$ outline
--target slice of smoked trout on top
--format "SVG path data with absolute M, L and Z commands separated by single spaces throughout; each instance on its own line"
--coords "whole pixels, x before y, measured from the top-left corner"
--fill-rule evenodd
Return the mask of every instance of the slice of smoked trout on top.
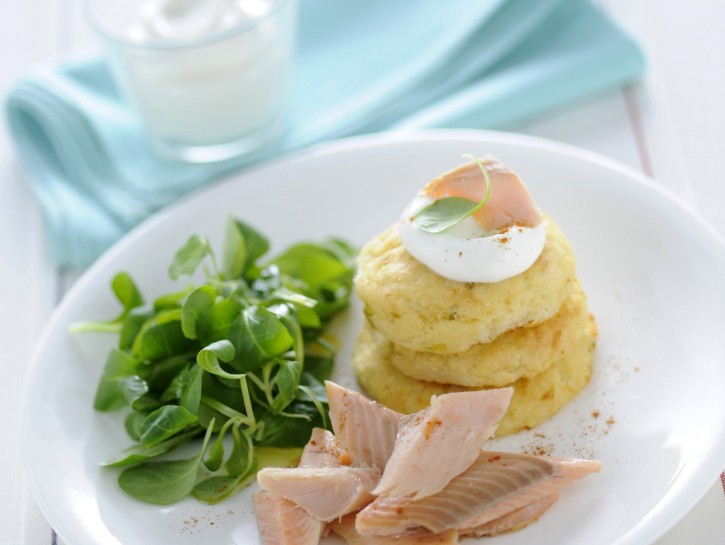
M 490 195 L 485 205 L 472 215 L 484 229 L 497 231 L 513 225 L 535 227 L 541 223 L 542 217 L 529 191 L 516 173 L 492 156 L 486 156 L 481 163 L 486 168 L 491 185 Z M 469 162 L 433 180 L 422 190 L 422 194 L 436 200 L 448 197 L 461 197 L 477 203 L 485 198 L 488 187 L 479 163 Z

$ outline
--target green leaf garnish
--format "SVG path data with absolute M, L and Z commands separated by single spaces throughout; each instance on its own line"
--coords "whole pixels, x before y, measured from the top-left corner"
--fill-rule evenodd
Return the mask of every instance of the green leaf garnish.
M 313 428 L 329 426 L 327 397 L 322 382 L 330 376 L 336 348 L 321 335 L 332 316 L 347 306 L 352 290 L 355 250 L 342 240 L 295 244 L 275 257 L 264 257 L 270 245 L 265 237 L 249 226 L 231 217 L 226 230 L 222 269 L 218 269 L 209 240 L 194 234 L 175 255 L 168 272 L 173 280 L 203 271 L 205 279 L 145 300 L 129 275 L 122 272 L 113 278 L 112 289 L 123 310 L 113 320 L 76 324 L 74 331 L 103 331 L 119 333 L 118 347 L 109 352 L 93 403 L 97 411 L 128 410 L 123 426 L 134 444 L 102 465 L 124 469 L 118 479 L 122 490 L 143 501 L 165 505 L 191 494 L 201 501 L 215 503 L 251 483 L 258 468 L 277 463 L 268 453 L 290 449 L 298 457 Z M 181 445 L 186 449 L 201 448 L 194 457 L 180 460 L 167 459 Z M 200 267 L 208 258 L 211 267 Z
M 418 211 L 414 218 L 416 225 L 422 230 L 434 234 L 442 232 L 459 223 L 483 207 L 489 200 L 492 188 L 491 181 L 485 166 L 477 157 L 470 155 L 465 155 L 476 162 L 483 174 L 487 186 L 486 194 L 482 200 L 477 203 L 461 197 L 447 197 L 437 200 Z

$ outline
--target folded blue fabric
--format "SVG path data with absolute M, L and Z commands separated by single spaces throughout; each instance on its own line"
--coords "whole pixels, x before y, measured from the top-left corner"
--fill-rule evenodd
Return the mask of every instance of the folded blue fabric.
M 291 127 L 280 141 L 252 155 L 215 164 L 187 164 L 161 158 L 151 153 L 141 123 L 119 92 L 103 57 L 69 63 L 30 75 L 11 89 L 6 101 L 6 114 L 19 156 L 44 215 L 49 248 L 59 268 L 82 269 L 123 234 L 154 211 L 190 191 L 255 162 L 324 140 L 392 128 L 434 127 L 499 128 L 516 120 L 631 80 L 641 73 L 645 62 L 638 46 L 587 0 L 492 0 L 485 2 L 425 0 L 301 0 L 296 78 L 291 97 Z

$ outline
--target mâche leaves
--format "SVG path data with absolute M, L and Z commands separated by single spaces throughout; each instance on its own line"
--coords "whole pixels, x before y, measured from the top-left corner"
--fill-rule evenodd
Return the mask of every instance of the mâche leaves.
M 275 376 L 273 383 L 277 389 L 277 393 L 272 404 L 272 410 L 276 412 L 280 412 L 284 410 L 294 398 L 299 384 L 303 366 L 298 361 L 279 360 L 279 368 Z
M 288 350 L 293 345 L 293 339 L 280 318 L 268 309 L 262 306 L 255 306 L 245 309 L 230 327 L 229 336 L 237 353 L 231 363 L 240 372 L 252 371 L 261 368 L 264 363 Z
M 166 405 L 150 413 L 142 424 L 141 427 L 140 443 L 145 447 L 151 447 L 173 436 L 191 426 L 197 423 L 198 418 L 183 406 L 175 405 Z
M 236 219 L 231 218 L 227 225 L 223 259 L 223 271 L 226 276 L 231 278 L 243 276 L 251 272 L 250 269 L 255 266 L 256 260 L 263 256 L 269 250 L 269 242 L 265 237 L 251 227 Z
M 203 315 L 209 312 L 214 306 L 217 293 L 213 286 L 201 286 L 190 293 L 182 305 L 181 324 L 183 335 L 189 339 L 198 339 L 197 325 Z
M 237 489 L 251 484 L 254 480 L 255 472 L 250 472 L 249 474 L 235 477 L 227 476 L 216 476 L 206 479 L 195 486 L 192 492 L 193 496 L 200 501 L 210 504 L 214 504 L 219 502 L 229 496 Z
M 236 379 L 242 375 L 229 373 L 222 368 L 221 362 L 230 362 L 234 357 L 236 352 L 232 343 L 227 339 L 223 339 L 215 342 L 207 346 L 200 351 L 197 356 L 197 362 L 200 368 L 209 373 L 218 376 L 230 379 Z
M 132 344 L 136 337 L 142 326 L 156 314 L 152 305 L 143 305 L 132 309 L 128 312 L 121 325 L 118 347 L 122 350 L 127 350 L 131 348 Z
M 250 437 L 239 430 L 239 426 L 237 424 L 231 428 L 233 440 L 233 449 L 226 463 L 226 469 L 229 476 L 237 477 L 241 477 L 247 474 L 252 468 L 254 463 L 253 454 L 253 445 Z
M 424 207 L 415 214 L 414 223 L 422 230 L 433 234 L 442 232 L 459 223 L 483 207 L 488 201 L 491 195 L 492 187 L 488 172 L 484 164 L 477 158 L 473 156 L 466 156 L 477 163 L 484 177 L 486 185 L 486 193 L 483 199 L 477 202 L 461 197 L 453 196 L 439 199 Z
M 169 275 L 172 280 L 176 280 L 184 276 L 189 276 L 193 274 L 204 259 L 204 258 L 210 255 L 213 259 L 213 253 L 206 237 L 196 235 L 192 235 L 183 247 L 178 250 L 169 268 Z
M 201 315 L 197 325 L 197 331 L 198 339 L 203 343 L 210 343 L 217 340 L 226 338 L 231 325 L 238 316 L 244 306 L 237 298 L 230 296 L 230 297 L 218 299 L 215 303 L 213 307 Z
M 192 414 L 197 415 L 199 410 L 199 406 L 201 401 L 202 389 L 203 369 L 197 365 L 191 365 L 185 372 L 183 377 L 182 386 L 179 398 L 179 404 Z
M 119 409 L 129 404 L 133 399 L 146 393 L 147 388 L 142 378 L 138 375 L 140 368 L 137 360 L 125 352 L 114 349 L 108 355 L 103 373 L 97 389 L 94 404 L 94 409 L 102 411 L 111 411 Z
M 128 312 L 130 310 L 143 304 L 143 298 L 135 283 L 129 274 L 122 271 L 121 273 L 117 274 L 112 281 L 112 289 L 117 298 L 124 308 L 124 312 Z
M 119 485 L 124 491 L 137 498 L 147 502 L 162 505 L 173 504 L 188 495 L 193 489 L 196 482 L 200 464 L 214 428 L 210 426 L 206 431 L 201 449 L 199 454 L 189 459 L 182 460 L 145 462 L 124 470 L 119 477 Z
M 277 266 L 281 274 L 297 279 L 305 283 L 308 291 L 314 297 L 325 284 L 349 272 L 348 266 L 337 256 L 323 247 L 311 244 L 299 244 L 289 248 L 286 252 L 274 259 L 271 263 Z
M 192 235 L 175 255 L 168 270 L 170 278 L 199 277 L 202 270 L 204 279 L 145 300 L 129 273 L 119 272 L 112 281 L 112 289 L 123 310 L 111 321 L 85 322 L 74 327 L 74 331 L 98 331 L 119 333 L 118 347 L 109 352 L 93 405 L 98 411 L 128 410 L 124 425 L 133 445 L 102 465 L 123 468 L 118 484 L 130 495 L 147 502 L 166 505 L 191 494 L 201 501 L 215 503 L 252 482 L 258 468 L 290 456 L 269 456 L 270 451 L 298 455 L 314 427 L 329 426 L 327 399 L 321 382 L 330 377 L 336 348 L 321 335 L 333 314 L 346 307 L 351 293 L 355 251 L 343 241 L 332 240 L 321 243 L 302 242 L 263 262 L 270 243 L 260 232 L 232 217 L 227 226 L 221 270 L 217 265 L 211 244 L 204 236 Z M 182 445 L 184 451 L 197 447 L 196 456 L 179 460 L 168 459 Z
M 116 333 L 121 330 L 121 326 L 127 314 L 135 308 L 143 304 L 143 299 L 139 290 L 128 273 L 120 272 L 112 279 L 111 286 L 116 297 L 123 307 L 123 310 L 119 316 L 112 320 L 103 322 L 82 322 L 73 324 L 70 329 L 74 332 L 107 332 Z
M 141 362 L 153 361 L 172 357 L 181 353 L 185 353 L 191 350 L 193 346 L 193 340 L 185 337 L 181 325 L 181 308 L 160 311 L 141 326 L 131 346 L 130 353 Z
M 198 435 L 201 428 L 195 427 L 183 433 L 176 434 L 171 438 L 156 444 L 150 447 L 146 447 L 140 444 L 133 445 L 116 456 L 102 463 L 101 465 L 112 467 L 126 467 L 136 465 L 147 461 L 167 453 L 188 442 Z

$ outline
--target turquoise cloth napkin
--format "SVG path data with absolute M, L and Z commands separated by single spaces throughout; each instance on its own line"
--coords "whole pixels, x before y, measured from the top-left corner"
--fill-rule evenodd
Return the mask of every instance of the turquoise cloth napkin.
M 301 0 L 295 83 L 291 95 L 291 127 L 279 142 L 255 154 L 216 164 L 186 164 L 159 158 L 150 151 L 141 124 L 119 92 L 103 57 L 68 63 L 30 75 L 10 90 L 5 103 L 8 123 L 19 156 L 43 212 L 50 252 L 60 268 L 82 269 L 123 234 L 160 207 L 197 188 L 255 162 L 324 140 L 393 128 L 430 127 L 498 128 L 519 119 L 631 80 L 643 72 L 644 60 L 638 45 L 587 0 L 445 0 Z

